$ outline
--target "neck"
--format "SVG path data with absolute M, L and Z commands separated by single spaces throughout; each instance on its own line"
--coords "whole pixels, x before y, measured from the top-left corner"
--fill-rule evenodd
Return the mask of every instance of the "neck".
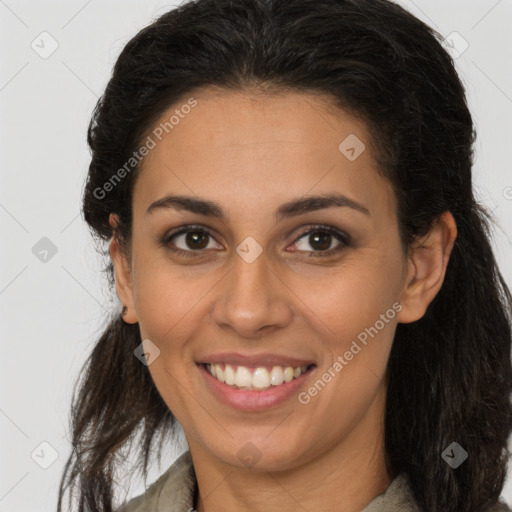
M 204 450 L 202 445 L 189 442 L 190 449 L 198 484 L 199 491 L 195 505 L 197 512 L 215 512 L 219 510 L 233 510 L 259 512 L 296 512 L 298 508 L 305 510 L 360 512 L 378 495 L 384 492 L 392 481 L 386 469 L 383 430 L 383 414 L 375 414 L 376 410 L 384 411 L 385 389 L 381 388 L 374 402 L 360 422 L 337 444 L 309 458 L 305 455 L 292 466 L 284 470 L 269 470 L 254 468 L 242 468 L 228 464 Z M 312 454 L 315 446 L 307 452 Z

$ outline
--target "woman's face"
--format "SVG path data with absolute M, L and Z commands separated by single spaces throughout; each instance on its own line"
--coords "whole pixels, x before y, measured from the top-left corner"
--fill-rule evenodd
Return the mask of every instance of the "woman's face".
M 265 469 L 291 468 L 329 452 L 360 453 L 362 442 L 371 447 L 379 445 L 385 405 L 385 370 L 397 322 L 409 314 L 402 301 L 411 268 L 401 248 L 396 214 L 397 206 L 392 186 L 378 174 L 366 126 L 360 121 L 330 106 L 326 98 L 309 94 L 290 93 L 277 96 L 205 91 L 193 96 L 196 102 L 176 105 L 160 118 L 163 124 L 174 114 L 172 125 L 155 125 L 134 191 L 131 265 L 126 271 L 126 280 L 116 266 L 118 293 L 130 309 L 125 321 L 138 324 L 150 364 L 148 368 L 163 399 L 184 429 L 192 454 L 238 466 L 256 464 Z M 261 386 L 255 390 L 236 389 L 208 374 L 202 363 L 218 362 L 226 379 L 230 362 L 238 383 Z M 346 196 L 346 205 L 318 201 L 304 202 L 308 197 Z M 309 371 L 290 382 L 287 367 L 307 366 Z M 188 196 L 188 204 L 164 201 L 167 196 Z M 261 391 L 270 378 L 274 379 L 269 391 Z

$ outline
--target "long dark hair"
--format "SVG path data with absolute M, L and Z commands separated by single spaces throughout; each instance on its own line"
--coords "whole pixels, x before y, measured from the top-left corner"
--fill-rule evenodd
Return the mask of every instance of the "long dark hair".
M 398 200 L 399 235 L 405 248 L 427 233 L 441 213 L 450 210 L 459 229 L 442 288 L 419 321 L 398 325 L 388 365 L 385 446 L 389 474 L 407 473 L 418 504 L 427 512 L 480 511 L 497 502 L 506 478 L 508 456 L 507 439 L 512 429 L 511 294 L 498 268 L 490 243 L 492 215 L 474 199 L 472 184 L 473 147 L 476 135 L 463 87 L 440 34 L 389 0 L 195 0 L 183 4 L 155 20 L 126 44 L 115 65 L 112 76 L 93 113 L 87 134 L 92 156 L 83 198 L 83 215 L 97 241 L 104 243 L 115 234 L 125 245 L 130 239 L 132 223 L 131 199 L 138 166 L 107 190 L 104 186 L 142 144 L 155 123 L 166 110 L 205 86 L 236 90 L 259 86 L 262 90 L 315 91 L 329 96 L 342 108 L 366 121 L 376 148 L 379 172 L 392 182 Z M 122 453 L 140 434 L 139 457 L 145 480 L 153 444 L 173 433 L 177 422 L 159 394 L 148 371 L 132 353 L 141 342 L 138 325 L 128 325 L 118 315 L 112 316 L 85 365 L 73 394 L 71 421 L 72 449 L 60 485 L 58 508 L 60 512 L 66 488 L 78 488 L 79 511 L 112 511 L 117 470 L 124 460 Z M 440 455 L 453 441 L 461 445 L 470 456 L 455 470 Z M 111 212 L 119 215 L 119 228 L 114 234 L 108 220 Z M 113 285 L 113 264 L 108 260 L 106 270 Z

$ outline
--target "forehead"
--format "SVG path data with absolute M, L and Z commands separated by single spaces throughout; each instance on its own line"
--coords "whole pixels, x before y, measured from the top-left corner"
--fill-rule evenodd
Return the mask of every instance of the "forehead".
M 240 91 L 205 89 L 183 98 L 168 109 L 155 124 L 154 131 L 159 131 L 162 139 L 176 149 L 207 145 L 211 148 L 257 145 L 272 145 L 277 148 L 295 144 L 302 146 L 303 152 L 315 150 L 319 153 L 332 149 L 332 145 L 347 131 L 370 143 L 369 133 L 364 122 L 335 106 L 331 97 L 311 92 L 278 92 L 266 93 L 254 90 Z M 193 97 L 196 104 L 192 109 L 187 106 Z M 259 149 L 265 151 L 269 147 Z
M 179 193 L 213 198 L 226 204 L 243 203 L 244 199 L 260 206 L 311 193 L 337 191 L 357 197 L 360 202 L 375 203 L 377 194 L 391 208 L 388 183 L 377 173 L 369 131 L 364 122 L 335 107 L 330 97 L 306 92 L 285 92 L 268 94 L 250 91 L 200 90 L 177 102 L 160 117 L 149 136 L 153 139 L 154 147 L 143 160 L 134 199 L 138 207 L 142 208 L 166 193 Z

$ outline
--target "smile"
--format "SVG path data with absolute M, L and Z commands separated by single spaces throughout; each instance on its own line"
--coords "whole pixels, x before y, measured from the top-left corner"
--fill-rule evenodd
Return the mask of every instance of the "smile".
M 294 367 L 287 366 L 283 367 L 274 365 L 270 367 L 258 366 L 253 368 L 239 365 L 219 363 L 212 364 L 208 363 L 196 363 L 208 391 L 221 403 L 237 410 L 254 413 L 272 409 L 279 406 L 299 393 L 301 388 L 305 385 L 306 380 L 311 378 L 317 368 L 316 364 Z
M 206 363 L 205 367 L 215 379 L 235 389 L 250 390 L 255 391 L 259 390 L 261 391 L 290 382 L 308 371 L 309 366 L 298 366 L 294 368 L 289 366 L 285 367 L 280 366 L 251 368 L 239 365 L 232 365 L 223 363 L 217 364 Z

